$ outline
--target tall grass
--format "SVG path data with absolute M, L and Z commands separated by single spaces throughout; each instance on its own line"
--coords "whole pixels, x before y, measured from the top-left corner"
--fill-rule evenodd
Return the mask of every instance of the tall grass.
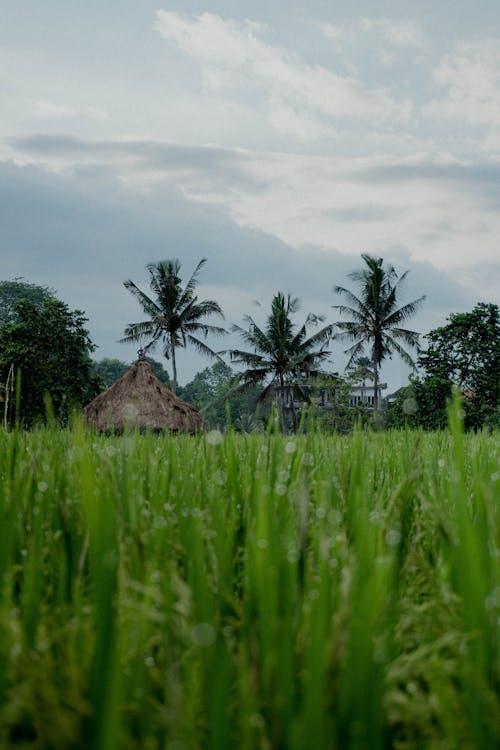
M 500 599 L 499 558 L 500 434 L 463 435 L 456 406 L 447 432 L 356 433 L 344 438 L 313 432 L 299 436 L 217 434 L 177 438 L 135 434 L 104 438 L 81 429 L 0 432 L 0 747 L 171 749 L 364 748 L 494 748 L 500 742 Z

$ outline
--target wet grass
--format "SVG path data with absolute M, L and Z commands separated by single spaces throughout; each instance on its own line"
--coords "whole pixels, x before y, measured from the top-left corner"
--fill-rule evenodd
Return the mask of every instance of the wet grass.
M 463 435 L 456 409 L 447 432 L 356 433 L 346 438 L 314 433 L 299 436 L 214 434 L 199 437 L 95 436 L 80 428 L 0 433 L 0 746 L 6 748 L 181 749 L 214 748 L 272 749 L 493 748 L 500 742 L 500 578 L 500 434 Z

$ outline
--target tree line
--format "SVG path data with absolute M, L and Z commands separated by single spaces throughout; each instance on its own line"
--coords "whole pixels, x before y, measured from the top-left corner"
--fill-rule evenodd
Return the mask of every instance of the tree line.
M 208 323 L 206 319 L 212 316 L 224 317 L 220 307 L 215 300 L 199 300 L 195 293 L 200 271 L 207 259 L 200 261 L 185 285 L 180 275 L 181 265 L 177 258 L 147 265 L 152 295 L 145 294 L 131 279 L 124 282 L 125 287 L 135 296 L 147 317 L 140 322 L 128 324 L 123 342 L 146 342 L 146 348 L 153 348 L 160 342 L 163 354 L 172 364 L 172 389 L 177 390 L 176 350 L 191 343 L 202 354 L 215 358 L 227 353 L 232 363 L 241 368 L 234 376 L 231 396 L 256 384 L 263 387 L 259 400 L 263 401 L 271 394 L 277 395 L 282 428 L 286 429 L 286 410 L 290 409 L 294 431 L 299 426 L 294 404 L 295 396 L 307 401 L 308 397 L 302 386 L 303 381 L 328 375 L 321 367 L 329 355 L 328 345 L 336 337 L 350 342 L 348 367 L 368 349 L 374 377 L 375 411 L 379 408 L 379 371 L 385 358 L 396 353 L 414 367 L 414 362 L 407 348 L 418 349 L 418 333 L 402 327 L 423 303 L 425 295 L 399 308 L 399 294 L 408 272 L 398 276 L 393 266 L 384 264 L 383 259 L 363 254 L 364 268 L 349 275 L 359 288 L 358 294 L 338 285 L 333 290 L 346 298 L 348 304 L 332 306 L 350 320 L 325 325 L 311 334 L 310 329 L 325 321 L 322 317 L 310 313 L 302 325 L 296 326 L 291 318 L 299 308 L 299 299 L 279 291 L 274 295 L 265 327 L 260 327 L 251 316 L 245 316 L 246 328 L 236 325 L 231 327 L 250 349 L 231 349 L 217 353 L 204 342 L 209 334 L 220 336 L 226 334 L 226 329 Z
M 405 326 L 425 301 L 425 295 L 400 306 L 401 293 L 408 271 L 400 275 L 382 259 L 363 254 L 363 266 L 349 275 L 356 288 L 333 287 L 344 303 L 332 306 L 342 319 L 326 325 L 323 317 L 309 313 L 302 324 L 294 323 L 300 300 L 281 291 L 274 294 L 264 327 L 247 315 L 242 326 L 230 326 L 242 341 L 243 347 L 216 351 L 206 342 L 209 336 L 225 336 L 227 328 L 213 323 L 214 316 L 224 322 L 223 310 L 215 300 L 199 300 L 197 293 L 200 272 L 207 261 L 203 258 L 185 283 L 178 258 L 148 264 L 150 294 L 146 294 L 130 279 L 123 284 L 133 294 L 145 314 L 143 320 L 126 326 L 122 341 L 140 343 L 149 354 L 159 347 L 171 372 L 149 356 L 149 362 L 158 377 L 183 398 L 200 407 L 207 422 L 223 426 L 228 419 L 242 430 L 254 427 L 257 407 L 266 418 L 266 402 L 278 403 L 282 430 L 299 427 L 296 403 L 310 402 L 311 387 L 327 389 L 332 396 L 333 412 L 323 419 L 332 429 L 348 429 L 359 416 L 369 420 L 374 413 L 380 415 L 379 379 L 382 362 L 396 353 L 413 368 L 413 374 L 384 413 L 387 426 L 400 427 L 407 424 L 436 430 L 446 425 L 446 403 L 454 387 L 462 392 L 467 426 L 476 429 L 500 424 L 500 330 L 498 306 L 481 302 L 469 313 L 451 314 L 446 325 L 427 333 L 428 348 L 421 348 L 419 334 Z M 0 396 L 4 422 L 17 419 L 28 427 L 46 414 L 48 393 L 55 418 L 64 423 L 72 408 L 79 408 L 110 383 L 109 378 L 129 366 L 116 360 L 91 361 L 94 348 L 85 325 L 87 320 L 81 311 L 72 311 L 55 296 L 54 290 L 19 280 L 0 282 Z M 176 351 L 189 345 L 216 362 L 183 387 L 178 384 Z M 352 381 L 362 373 L 373 383 L 375 402 L 371 415 L 347 408 Z M 352 378 L 333 373 L 325 367 L 333 339 L 348 343 L 346 370 Z

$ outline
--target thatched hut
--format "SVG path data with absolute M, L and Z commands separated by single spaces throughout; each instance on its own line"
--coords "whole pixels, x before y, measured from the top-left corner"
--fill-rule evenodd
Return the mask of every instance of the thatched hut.
M 157 431 L 186 432 L 194 433 L 203 429 L 202 419 L 196 409 L 175 395 L 155 376 L 146 360 L 141 357 L 122 377 L 107 390 L 98 396 L 86 406 L 84 410 L 86 421 L 102 432 L 121 432 L 127 428 Z

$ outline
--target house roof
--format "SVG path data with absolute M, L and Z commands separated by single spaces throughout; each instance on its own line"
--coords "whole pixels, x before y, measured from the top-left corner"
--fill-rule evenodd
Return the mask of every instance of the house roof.
M 147 361 L 139 359 L 123 376 L 107 390 L 99 395 L 84 408 L 85 420 L 99 431 L 107 432 L 112 431 L 121 432 L 128 427 L 143 430 L 149 429 L 155 431 L 188 432 L 193 433 L 203 429 L 203 422 L 197 410 L 174 394 L 154 375 Z

